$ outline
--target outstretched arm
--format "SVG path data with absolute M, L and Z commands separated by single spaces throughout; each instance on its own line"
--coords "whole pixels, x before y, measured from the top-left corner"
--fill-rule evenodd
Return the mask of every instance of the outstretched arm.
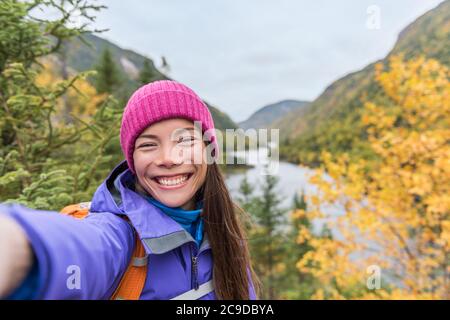
M 37 299 L 107 299 L 111 296 L 118 284 L 127 266 L 133 250 L 133 232 L 131 226 L 123 219 L 111 213 L 92 213 L 86 218 L 81 220 L 65 216 L 55 212 L 35 210 L 17 204 L 9 206 L 0 205 L 1 224 L 5 224 L 1 230 L 8 229 L 6 233 L 0 232 L 0 298 L 4 297 L 18 286 L 24 278 L 33 263 L 33 254 L 39 269 L 39 285 L 35 297 Z
M 8 296 L 12 291 L 20 285 L 27 275 L 31 268 L 33 261 L 33 252 L 25 232 L 20 225 L 11 218 L 5 215 L 0 213 L 0 298 Z

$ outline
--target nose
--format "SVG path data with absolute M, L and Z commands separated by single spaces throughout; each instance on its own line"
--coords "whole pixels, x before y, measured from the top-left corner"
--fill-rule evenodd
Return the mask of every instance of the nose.
M 171 168 L 179 165 L 182 164 L 182 157 L 179 156 L 176 151 L 176 148 L 174 148 L 170 145 L 163 147 L 160 152 L 157 159 L 155 161 L 155 165 L 167 168 Z

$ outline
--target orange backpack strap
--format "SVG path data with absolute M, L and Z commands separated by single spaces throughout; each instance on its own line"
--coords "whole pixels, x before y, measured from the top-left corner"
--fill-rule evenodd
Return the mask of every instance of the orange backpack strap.
M 148 256 L 145 251 L 144 245 L 135 231 L 135 247 L 132 258 L 124 275 L 121 280 L 119 285 L 111 298 L 111 299 L 116 300 L 139 300 L 139 299 L 144 287 L 146 279 L 148 267 Z
M 148 255 L 146 255 L 145 249 L 136 231 L 133 228 L 135 240 L 135 244 L 132 258 L 116 290 L 110 299 L 119 300 L 137 300 L 139 299 L 144 287 L 146 279 L 148 267 Z M 82 203 L 74 204 L 64 207 L 60 212 L 60 213 L 71 216 L 75 218 L 82 219 L 86 217 L 89 213 L 90 206 L 91 202 L 84 202 Z M 128 223 L 128 218 L 124 217 Z
M 91 202 L 83 202 L 81 203 L 69 205 L 63 208 L 60 212 L 62 214 L 71 216 L 75 218 L 81 219 L 84 218 L 88 215 L 90 207 Z

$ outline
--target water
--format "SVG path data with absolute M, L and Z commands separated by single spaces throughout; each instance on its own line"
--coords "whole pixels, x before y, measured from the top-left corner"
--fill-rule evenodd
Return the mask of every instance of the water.
M 281 200 L 280 207 L 286 210 L 287 216 L 292 212 L 294 196 L 303 192 L 307 197 L 318 193 L 318 187 L 309 182 L 309 178 L 314 174 L 314 170 L 309 168 L 282 161 L 279 161 L 277 170 L 274 171 L 274 175 L 279 179 L 276 189 Z M 255 167 L 245 170 L 241 170 L 227 175 L 226 182 L 231 194 L 232 198 L 235 199 L 240 195 L 239 190 L 240 184 L 246 175 L 250 184 L 255 187 L 254 195 L 261 195 L 261 186 L 263 185 L 265 176 L 264 163 L 268 163 L 267 149 L 261 148 L 258 150 L 253 150 L 245 152 L 238 152 L 234 155 L 239 158 L 246 159 L 246 163 Z M 328 217 L 321 219 L 315 218 L 311 220 L 313 230 L 316 234 L 320 234 L 325 223 L 327 224 L 334 238 L 338 240 L 344 240 L 342 234 L 338 228 L 332 222 L 339 216 L 346 212 L 341 203 L 324 203 L 320 205 L 320 210 Z M 363 253 L 359 252 L 354 254 L 356 258 L 361 257 Z M 329 176 L 325 175 L 323 179 L 330 180 Z M 359 241 L 368 241 L 363 239 L 359 239 Z
M 297 165 L 283 161 L 279 161 L 273 173 L 278 179 L 276 190 L 281 201 L 280 207 L 286 210 L 287 216 L 292 211 L 294 195 L 304 193 L 307 197 L 318 193 L 318 187 L 309 182 L 310 177 L 314 174 L 314 170 L 307 167 Z M 231 194 L 232 198 L 235 199 L 240 195 L 239 190 L 240 185 L 246 175 L 250 184 L 255 187 L 254 195 L 262 195 L 261 185 L 262 187 L 265 177 L 265 166 L 269 161 L 268 152 L 267 148 L 261 148 L 257 150 L 245 151 L 233 153 L 237 158 L 246 159 L 245 163 L 254 166 L 247 170 L 241 170 L 227 175 L 226 182 Z M 328 215 L 328 219 L 313 219 L 312 223 L 314 231 L 318 233 L 322 230 L 323 224 L 330 220 L 344 213 L 344 208 L 339 204 L 320 204 L 321 211 Z M 339 231 L 332 227 L 331 231 L 336 238 L 341 238 Z
M 313 172 L 311 169 L 286 162 L 280 161 L 274 175 L 279 179 L 276 189 L 282 201 L 280 205 L 287 209 L 292 207 L 294 196 L 301 193 L 310 194 L 314 192 L 317 188 L 307 181 Z M 246 175 L 250 184 L 256 187 L 255 191 L 255 195 L 261 194 L 261 190 L 259 186 L 263 185 L 265 177 L 264 163 L 268 160 L 266 147 L 261 149 L 247 151 L 247 153 L 241 152 L 235 152 L 235 156 L 243 159 L 247 157 L 246 163 L 255 167 L 243 171 L 243 170 L 229 174 L 226 179 L 227 185 L 234 199 L 239 195 L 239 188 L 242 181 Z
M 281 161 L 275 174 L 280 179 L 276 189 L 281 200 L 281 205 L 285 209 L 291 209 L 293 205 L 293 199 L 295 195 L 303 192 L 308 196 L 317 194 L 318 190 L 317 186 L 311 184 L 308 180 L 315 173 L 312 169 Z M 231 194 L 234 199 L 239 195 L 239 186 L 246 175 L 250 185 L 255 186 L 254 195 L 260 195 L 261 191 L 260 186 L 263 185 L 265 172 L 263 163 L 267 161 L 267 149 L 262 149 L 243 152 L 238 152 L 234 155 L 243 159 L 246 158 L 246 163 L 255 166 L 247 170 L 243 170 L 232 173 L 227 176 L 226 182 Z M 337 240 L 345 241 L 340 230 L 330 222 L 346 211 L 341 204 L 337 203 L 331 204 L 321 204 L 319 209 L 329 217 L 322 219 L 312 219 L 312 224 L 314 232 L 318 234 L 321 232 L 324 223 L 327 223 L 334 238 Z M 368 244 L 373 249 L 351 252 L 351 259 L 358 260 L 374 254 L 374 250 L 378 251 L 378 256 L 387 258 L 383 248 L 369 239 L 365 239 L 362 237 L 356 237 L 358 242 Z M 384 281 L 393 284 L 399 285 L 399 282 L 394 280 L 387 275 Z M 331 178 L 326 175 L 323 177 L 327 180 Z M 356 227 L 353 231 L 357 232 Z M 290 210 L 285 213 L 289 214 Z

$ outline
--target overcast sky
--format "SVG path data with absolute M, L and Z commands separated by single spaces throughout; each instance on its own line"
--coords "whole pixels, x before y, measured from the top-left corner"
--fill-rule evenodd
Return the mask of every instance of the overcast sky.
M 154 59 L 156 66 L 160 66 L 161 56 L 165 56 L 171 68 L 169 75 L 175 79 L 188 85 L 203 98 L 227 113 L 236 121 L 243 121 L 252 113 L 265 105 L 287 99 L 313 100 L 333 81 L 370 63 L 385 56 L 392 48 L 400 31 L 422 14 L 438 5 L 443 0 L 314 0 L 159 0 L 102 0 L 109 7 L 98 14 L 96 27 L 111 29 L 101 36 L 124 48 L 130 49 Z

